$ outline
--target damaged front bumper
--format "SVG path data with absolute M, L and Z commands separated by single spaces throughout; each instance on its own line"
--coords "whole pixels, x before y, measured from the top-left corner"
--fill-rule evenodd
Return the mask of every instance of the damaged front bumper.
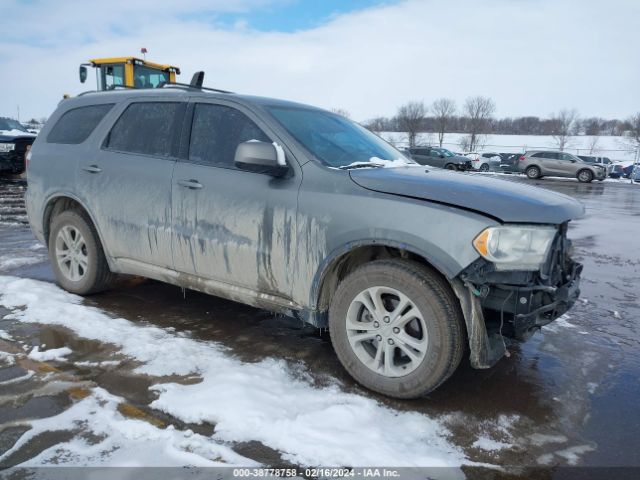
M 580 293 L 580 277 L 583 266 L 570 258 L 571 243 L 566 237 L 566 224 L 560 228 L 547 260 L 540 270 L 535 272 L 507 271 L 497 271 L 493 264 L 483 259 L 478 259 L 451 282 L 455 292 L 460 301 L 468 333 L 471 365 L 475 368 L 490 368 L 506 353 L 505 337 L 521 341 L 527 340 L 533 333 L 563 314 L 573 306 Z

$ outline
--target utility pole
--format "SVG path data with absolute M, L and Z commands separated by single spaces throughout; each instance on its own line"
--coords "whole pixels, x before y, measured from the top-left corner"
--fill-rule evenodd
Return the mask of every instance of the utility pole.
M 20 119 L 20 108 L 18 104 L 17 106 L 17 120 L 19 123 Z
M 640 172 L 640 144 L 636 149 L 635 159 L 634 162 L 634 166 L 631 172 L 630 179 L 631 177 L 631 184 L 635 183 L 634 178 L 637 173 Z

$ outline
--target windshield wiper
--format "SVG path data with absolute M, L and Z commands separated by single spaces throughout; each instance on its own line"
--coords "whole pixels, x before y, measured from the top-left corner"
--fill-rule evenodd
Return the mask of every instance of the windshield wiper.
M 349 165 L 342 166 L 336 167 L 340 169 L 347 170 L 361 168 L 370 168 L 374 167 L 378 168 L 382 168 L 385 166 L 383 165 L 378 163 L 368 162 L 364 162 L 360 163 L 357 163 Z

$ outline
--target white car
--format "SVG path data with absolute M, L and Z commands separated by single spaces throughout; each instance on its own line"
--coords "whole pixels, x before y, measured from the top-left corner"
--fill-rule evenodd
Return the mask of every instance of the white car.
M 502 162 L 502 158 L 498 153 L 490 152 L 480 154 L 478 153 L 468 153 L 464 155 L 472 160 L 472 167 L 476 170 L 484 172 L 493 171 L 501 171 L 500 166 Z

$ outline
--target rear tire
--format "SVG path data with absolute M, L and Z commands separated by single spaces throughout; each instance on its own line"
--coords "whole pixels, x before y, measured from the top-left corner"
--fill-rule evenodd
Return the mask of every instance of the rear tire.
M 448 284 L 439 274 L 419 264 L 403 260 L 378 260 L 362 266 L 345 278 L 339 285 L 332 300 L 329 312 L 329 326 L 333 347 L 340 361 L 353 378 L 364 387 L 391 397 L 406 399 L 424 396 L 442 384 L 453 373 L 460 363 L 465 346 L 463 320 L 459 303 Z M 398 310 L 401 301 L 406 306 Z
M 577 173 L 577 178 L 580 182 L 585 183 L 589 183 L 593 180 L 594 176 L 592 172 L 590 170 L 585 169 L 581 170 Z
M 528 178 L 533 179 L 537 179 L 541 178 L 541 172 L 539 167 L 535 166 L 531 166 L 527 168 L 525 172 Z
M 67 291 L 81 295 L 96 293 L 107 288 L 112 279 L 112 274 L 109 269 L 98 235 L 91 221 L 84 212 L 73 210 L 66 210 L 52 218 L 48 244 L 49 250 L 49 256 L 58 284 Z

